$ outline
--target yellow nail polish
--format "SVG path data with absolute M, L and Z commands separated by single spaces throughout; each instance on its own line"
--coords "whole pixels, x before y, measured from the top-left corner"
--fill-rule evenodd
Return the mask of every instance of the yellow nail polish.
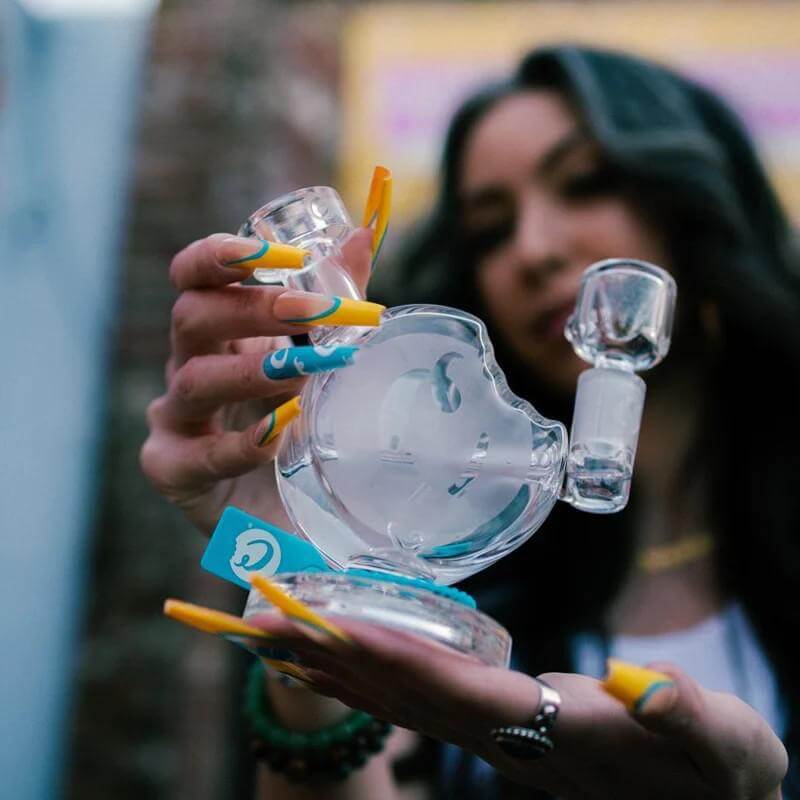
M 308 251 L 288 245 L 253 238 L 239 237 L 231 237 L 222 241 L 218 247 L 217 254 L 218 259 L 227 266 L 253 270 L 266 268 L 287 269 L 298 269 L 303 267 Z
M 262 657 L 261 660 L 264 664 L 281 673 L 288 676 L 307 683 L 312 683 L 311 679 L 307 672 L 301 667 L 291 662 L 272 659 Z
M 291 596 L 267 578 L 261 575 L 255 574 L 251 578 L 251 583 L 266 599 L 289 617 L 306 623 L 329 634 L 340 641 L 349 642 L 351 638 L 340 628 L 315 612 L 304 603 Z
M 375 233 L 372 251 L 374 264 L 378 256 L 387 231 L 391 209 L 392 185 L 392 172 L 384 166 L 377 166 L 374 170 L 363 217 L 363 227 L 375 226 Z
M 163 613 L 167 616 L 190 627 L 209 633 L 223 635 L 238 635 L 259 638 L 274 638 L 271 634 L 246 623 L 240 618 L 222 611 L 173 599 L 167 599 L 164 604 Z
M 604 689 L 610 694 L 625 704 L 628 709 L 634 711 L 640 710 L 651 696 L 657 691 L 668 686 L 674 686 L 674 681 L 668 674 L 644 668 L 617 659 L 609 658 L 607 664 L 608 673 L 602 684 Z
M 275 300 L 273 310 L 276 318 L 284 322 L 313 326 L 322 325 L 346 325 L 375 327 L 380 324 L 382 314 L 386 307 L 376 303 L 348 298 L 335 297 L 300 291 L 286 291 Z
M 391 179 L 391 172 L 386 168 L 382 166 L 376 166 L 373 171 L 368 194 L 364 210 L 362 222 L 363 227 L 369 227 L 374 224 L 377 217 L 381 199 L 386 181 Z
M 256 432 L 256 445 L 259 447 L 264 447 L 279 435 L 282 430 L 287 426 L 289 422 L 301 413 L 300 400 L 299 395 L 276 408 L 262 420 Z

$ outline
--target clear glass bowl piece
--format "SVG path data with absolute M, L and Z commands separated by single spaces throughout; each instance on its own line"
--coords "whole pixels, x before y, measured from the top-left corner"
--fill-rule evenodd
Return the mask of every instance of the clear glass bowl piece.
M 598 366 L 606 365 L 629 371 L 641 371 L 653 367 L 664 358 L 669 350 L 677 289 L 674 279 L 663 269 L 647 262 L 621 259 L 611 259 L 595 264 L 586 270 L 582 278 L 574 312 L 567 321 L 565 335 L 579 356 L 589 363 Z

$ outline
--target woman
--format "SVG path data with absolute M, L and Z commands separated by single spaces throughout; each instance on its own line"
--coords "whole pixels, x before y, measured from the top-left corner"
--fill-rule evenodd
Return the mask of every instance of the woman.
M 621 515 L 588 520 L 564 507 L 553 513 L 541 533 L 465 587 L 480 595 L 481 606 L 511 629 L 519 672 L 493 672 L 387 631 L 348 627 L 355 649 L 330 641 L 327 654 L 281 620 L 263 620 L 301 652 L 319 691 L 454 745 L 440 757 L 444 796 L 535 796 L 536 788 L 566 797 L 776 797 L 785 766 L 781 746 L 766 723 L 796 752 L 799 665 L 789 641 L 800 614 L 791 592 L 800 571 L 800 501 L 790 482 L 799 473 L 797 437 L 800 293 L 789 255 L 789 227 L 736 118 L 714 95 L 662 67 L 622 54 L 561 46 L 530 53 L 510 80 L 474 97 L 456 115 L 447 138 L 441 194 L 436 212 L 405 259 L 409 301 L 432 300 L 467 309 L 486 320 L 511 388 L 548 416 L 566 420 L 578 373 L 583 367 L 560 334 L 585 266 L 607 257 L 641 258 L 664 266 L 675 275 L 681 296 L 670 358 L 647 376 L 648 391 L 630 507 Z M 209 531 L 227 501 L 282 524 L 276 497 L 264 503 L 264 466 L 274 451 L 254 446 L 259 430 L 222 434 L 211 412 L 223 405 L 256 397 L 280 400 L 297 392 L 297 383 L 266 384 L 259 362 L 281 343 L 255 337 L 289 335 L 304 329 L 282 323 L 281 305 L 313 304 L 313 299 L 280 299 L 281 290 L 254 292 L 227 285 L 247 273 L 227 276 L 219 261 L 247 254 L 214 237 L 177 255 L 172 272 L 182 294 L 175 307 L 170 389 L 151 408 L 152 434 L 143 452 L 144 471 L 203 528 Z M 727 694 L 709 694 L 681 670 L 665 667 L 676 684 L 633 720 L 589 679 L 555 670 L 600 675 L 605 654 L 618 654 L 633 661 L 674 656 L 685 652 L 692 677 Z M 535 763 L 507 757 L 484 733 L 499 724 L 525 725 L 539 707 L 541 688 L 529 676 L 543 674 L 563 694 L 553 753 Z M 343 797 L 391 796 L 385 755 L 340 786 Z M 270 694 L 285 724 L 299 723 L 316 701 L 309 692 L 270 685 Z M 348 255 L 356 280 L 367 282 L 367 233 L 353 237 Z M 266 777 L 276 796 L 293 796 L 280 779 Z M 477 753 L 498 769 L 483 768 L 469 753 Z M 763 430 L 765 420 L 777 422 L 777 432 Z M 734 693 L 760 713 L 733 701 Z

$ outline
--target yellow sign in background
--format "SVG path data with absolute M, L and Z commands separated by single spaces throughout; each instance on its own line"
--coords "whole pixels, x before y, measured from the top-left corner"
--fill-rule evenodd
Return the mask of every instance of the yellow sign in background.
M 721 93 L 740 113 L 756 140 L 774 181 L 793 218 L 800 222 L 800 3 L 760 2 L 726 3 L 678 2 L 398 4 L 363 6 L 352 13 L 343 33 L 342 133 L 339 147 L 340 185 L 349 205 L 360 208 L 374 163 L 390 165 L 395 175 L 395 222 L 405 223 L 431 205 L 444 130 L 455 107 L 475 88 L 507 73 L 525 51 L 540 44 L 558 42 L 585 43 L 628 50 L 668 63 Z

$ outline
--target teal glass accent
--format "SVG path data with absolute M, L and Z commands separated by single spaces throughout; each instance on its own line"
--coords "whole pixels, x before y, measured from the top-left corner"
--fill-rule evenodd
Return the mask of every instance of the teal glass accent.
M 475 599 L 467 593 L 450 586 L 437 585 L 432 582 L 417 578 L 413 578 L 381 572 L 359 569 L 348 569 L 343 573 L 349 576 L 353 576 L 379 580 L 425 589 L 474 609 L 477 605 Z
M 320 571 L 333 571 L 314 546 L 292 534 L 230 505 L 223 513 L 213 533 L 201 561 L 203 568 L 223 579 L 249 590 L 248 574 L 263 574 L 268 576 L 285 572 Z M 470 595 L 451 586 L 444 586 L 420 579 L 361 569 L 348 569 L 343 574 L 390 582 L 425 589 L 474 609 L 477 603 Z

